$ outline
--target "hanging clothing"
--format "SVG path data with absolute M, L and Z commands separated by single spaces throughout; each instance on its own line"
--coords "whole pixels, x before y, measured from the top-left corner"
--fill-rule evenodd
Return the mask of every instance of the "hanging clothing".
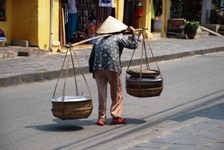
M 97 11 L 97 21 L 98 19 L 101 23 L 105 21 L 106 18 L 107 20 L 108 15 L 109 17 L 111 13 L 111 9 L 113 8 L 109 7 L 99 7 Z
M 155 17 L 154 5 L 153 0 L 151 0 L 151 19 L 154 19 Z
M 76 2 L 76 0 L 68 0 L 68 13 L 77 13 Z
M 67 41 L 72 41 L 73 34 L 76 32 L 77 28 L 77 11 L 76 4 L 76 0 L 68 0 L 68 22 L 67 37 Z
M 64 16 L 65 24 L 68 23 L 68 4 L 65 4 L 64 7 Z
M 124 3 L 124 7 L 125 5 L 124 10 L 124 14 L 123 23 L 129 26 L 133 26 L 136 28 L 138 27 L 134 25 L 136 24 L 135 22 L 135 10 L 138 3 L 138 1 L 136 0 L 130 0 L 132 1 L 128 0 L 125 0 Z

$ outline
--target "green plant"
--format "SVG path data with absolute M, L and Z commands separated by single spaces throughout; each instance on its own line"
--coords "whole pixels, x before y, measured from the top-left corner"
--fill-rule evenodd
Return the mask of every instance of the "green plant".
M 198 21 L 190 21 L 184 20 L 184 30 L 189 33 L 191 33 L 196 32 L 199 27 L 199 25 L 200 25 Z
M 217 13 L 221 11 L 215 4 L 212 4 L 211 6 L 211 10 L 216 12 Z
M 170 9 L 170 14 L 171 18 L 181 18 L 182 16 L 183 7 L 183 3 L 182 0 L 172 0 L 172 5 Z

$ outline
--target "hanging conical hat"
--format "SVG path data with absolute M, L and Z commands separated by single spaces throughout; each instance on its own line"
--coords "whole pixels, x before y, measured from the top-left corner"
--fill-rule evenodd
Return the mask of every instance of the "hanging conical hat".
M 120 32 L 127 29 L 127 26 L 118 20 L 111 16 L 109 16 L 102 24 L 96 32 L 99 34 L 104 34 L 111 33 Z

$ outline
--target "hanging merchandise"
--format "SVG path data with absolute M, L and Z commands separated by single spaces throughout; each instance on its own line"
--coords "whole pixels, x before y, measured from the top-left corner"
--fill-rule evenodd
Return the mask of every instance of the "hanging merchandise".
M 75 51 L 74 54 L 79 67 L 80 72 L 81 72 L 86 84 L 87 88 L 88 88 L 89 96 L 83 96 L 82 93 L 79 93 L 78 88 L 78 86 L 76 76 L 76 70 L 75 70 L 73 58 L 71 50 L 71 46 L 65 46 L 68 48 L 61 68 L 60 74 L 55 87 L 53 95 L 53 98 L 51 98 L 52 106 L 52 113 L 54 116 L 63 120 L 76 119 L 88 118 L 89 116 L 92 112 L 93 107 L 91 93 L 87 82 L 81 68 L 77 57 Z M 68 72 L 70 61 L 72 62 L 72 70 L 74 75 L 76 91 L 76 95 L 70 96 L 65 95 L 66 87 L 66 80 L 68 76 Z M 66 60 L 68 61 L 66 71 L 65 70 L 64 84 L 63 88 L 62 95 L 58 97 L 55 97 L 55 95 L 59 80 L 61 78 L 63 71 L 64 73 L 63 68 Z M 70 53 L 70 57 L 67 58 L 68 52 Z
M 59 34 L 61 46 L 65 45 L 66 43 L 66 32 L 65 25 L 65 21 L 67 21 L 65 17 L 66 15 L 65 16 L 65 11 L 63 7 L 67 8 L 64 6 L 60 6 L 59 19 Z
M 147 40 L 145 30 L 147 30 L 143 28 L 143 30 L 139 31 L 139 37 L 140 35 L 143 37 L 142 42 L 142 50 L 141 63 L 140 68 L 132 67 L 132 69 L 129 69 L 132 61 L 133 55 L 134 57 L 135 50 L 134 50 L 130 61 L 126 72 L 126 90 L 128 94 L 133 96 L 141 98 L 142 97 L 147 97 L 160 96 L 161 93 L 163 89 L 163 78 L 160 70 L 158 66 L 149 43 L 148 38 Z M 151 69 L 149 65 L 149 59 L 147 55 L 146 45 L 145 41 L 147 41 L 152 57 L 157 69 Z M 145 60 L 145 66 L 143 69 L 143 60 Z
M 99 0 L 99 6 L 102 7 L 112 7 L 113 5 L 113 0 Z
M 78 30 L 87 32 L 88 28 L 87 24 L 89 23 L 96 22 L 95 19 L 96 21 L 97 15 L 97 2 L 98 4 L 97 0 L 77 0 L 78 19 Z
M 73 35 L 73 42 L 75 43 L 79 42 L 88 38 L 87 34 L 83 31 L 78 31 L 74 34 Z
M 112 11 L 112 8 L 110 7 L 98 7 L 97 12 L 97 18 L 98 22 L 102 23 L 103 22 L 107 19 L 108 15 L 109 17 Z M 101 24 L 98 25 L 98 26 L 99 27 Z
M 142 17 L 140 16 L 142 15 L 137 13 L 138 10 L 135 10 L 138 8 L 136 7 L 142 7 L 142 4 L 137 0 L 124 0 L 124 4 L 125 8 L 124 6 L 123 17 L 123 23 L 129 26 L 133 26 L 135 28 L 139 28 L 139 17 Z M 141 10 L 141 8 L 139 10 L 140 12 Z
M 95 19 L 91 21 L 89 21 L 87 22 L 87 26 L 88 38 L 91 38 L 96 36 L 97 27 L 98 27 L 100 23 L 98 20 L 98 23 Z M 88 43 L 92 44 L 94 43 L 94 40 L 93 40 Z

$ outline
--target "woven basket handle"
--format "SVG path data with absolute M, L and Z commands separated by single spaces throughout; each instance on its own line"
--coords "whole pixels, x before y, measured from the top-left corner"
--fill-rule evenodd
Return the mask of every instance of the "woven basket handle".
M 74 63 L 73 56 L 71 51 L 71 47 L 72 47 L 71 45 L 69 49 L 67 49 L 64 59 L 59 75 L 58 79 L 57 80 L 55 88 L 53 94 L 53 99 L 55 96 L 56 91 L 58 84 L 60 77 L 61 79 L 62 73 L 62 72 L 65 62 L 66 59 L 68 54 L 68 50 L 70 53 L 70 57 L 68 58 L 68 62 L 66 70 L 66 76 L 64 81 L 64 85 L 62 95 L 62 99 L 64 103 L 65 92 L 66 82 L 66 80 L 68 75 L 68 71 L 70 59 L 71 59 L 72 63 L 72 67 L 74 75 L 76 90 L 76 95 L 79 95 L 77 83 L 75 68 Z M 90 97 L 92 98 L 92 97 L 89 86 L 84 75 L 83 70 L 82 72 L 81 66 L 77 57 L 76 53 L 74 52 L 75 57 L 78 64 L 78 66 L 83 77 L 86 85 L 87 86 Z
M 148 30 L 143 28 L 141 28 L 143 29 L 139 31 L 139 36 L 141 35 L 143 36 L 142 45 L 142 52 L 141 57 L 140 72 L 140 78 L 142 78 L 142 73 L 143 57 L 145 53 L 146 68 L 149 69 L 150 69 L 149 64 L 149 62 L 146 49 L 146 43 L 145 41 L 146 37 L 145 39 L 146 35 L 145 30 Z M 153 59 L 153 61 L 156 65 L 157 68 L 160 73 L 161 78 L 163 79 L 162 74 L 158 65 L 155 59 L 155 56 L 154 55 L 148 39 L 147 38 L 147 42 Z M 130 60 L 127 68 L 128 71 L 129 69 L 129 68 L 133 59 L 134 54 L 136 50 L 137 49 L 134 49 Z M 126 72 L 126 80 L 127 78 L 127 71 Z

